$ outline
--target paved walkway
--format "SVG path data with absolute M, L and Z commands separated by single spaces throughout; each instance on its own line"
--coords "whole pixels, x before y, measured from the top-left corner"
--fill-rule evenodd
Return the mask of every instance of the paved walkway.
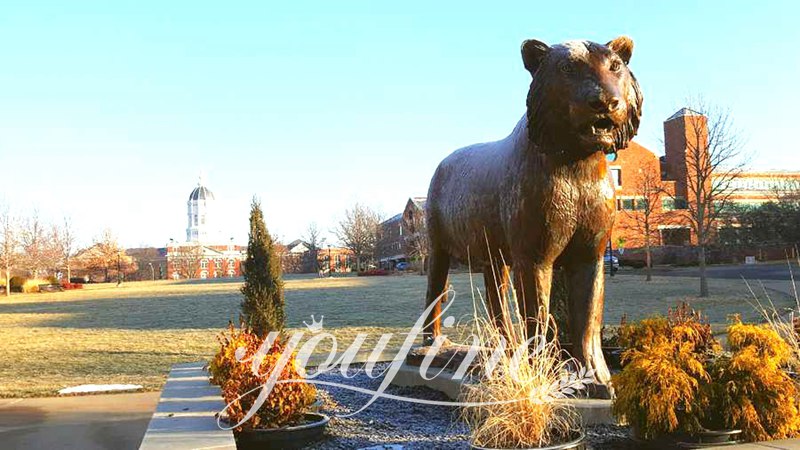
M 139 446 L 159 398 L 159 392 L 117 394 L 45 398 L 15 399 L 0 399 L 0 449 L 79 449 L 83 450 L 106 449 L 137 449 Z
M 787 440 L 781 440 L 758 443 L 750 443 L 731 446 L 711 447 L 707 450 L 766 450 L 770 449 L 775 450 L 800 450 L 800 439 L 789 439 Z
M 138 449 L 143 436 L 159 399 L 160 392 L 100 395 L 70 397 L 17 399 L 0 399 L 0 449 L 79 449 L 83 450 L 106 449 Z M 800 439 L 786 440 L 718 447 L 719 450 L 800 450 Z

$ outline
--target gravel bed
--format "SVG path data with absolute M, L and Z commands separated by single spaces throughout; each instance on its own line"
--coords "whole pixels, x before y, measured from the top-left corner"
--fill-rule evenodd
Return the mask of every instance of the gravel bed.
M 320 450 L 337 449 L 357 449 L 371 447 L 381 448 L 392 445 L 408 449 L 468 449 L 468 429 L 458 419 L 458 410 L 454 407 L 426 405 L 387 399 L 378 399 L 367 408 L 354 416 L 346 418 L 336 417 L 355 411 L 368 402 L 371 396 L 342 388 L 318 386 L 319 395 L 322 401 L 321 411 L 333 417 L 327 428 L 326 438 L 307 447 Z M 587 427 L 586 432 L 591 450 L 636 449 L 628 439 L 628 428 L 608 425 Z M 390 385 L 386 390 L 387 394 L 431 400 L 449 400 L 443 393 L 424 387 L 399 387 Z M 349 379 L 345 379 L 338 373 L 318 376 L 320 381 L 335 382 L 375 390 L 380 386 L 382 378 L 372 379 L 362 372 Z M 379 373 L 389 365 L 385 363 L 376 365 L 374 373 Z
M 467 428 L 457 420 L 458 410 L 453 407 L 427 405 L 388 399 L 378 399 L 367 408 L 354 416 L 346 418 L 335 417 L 355 411 L 368 402 L 371 396 L 342 388 L 319 386 L 318 390 L 323 402 L 322 412 L 331 415 L 332 419 L 328 426 L 327 438 L 308 448 L 323 449 L 354 449 L 389 444 L 400 445 L 407 449 L 464 449 L 468 438 Z M 447 397 L 440 392 L 424 387 L 405 388 L 391 385 L 384 391 L 389 394 L 422 399 L 448 401 Z M 382 378 L 372 379 L 362 372 L 350 379 L 345 379 L 338 373 L 321 375 L 318 379 L 374 390 L 379 388 Z M 389 365 L 385 363 L 376 365 L 374 373 L 381 373 Z

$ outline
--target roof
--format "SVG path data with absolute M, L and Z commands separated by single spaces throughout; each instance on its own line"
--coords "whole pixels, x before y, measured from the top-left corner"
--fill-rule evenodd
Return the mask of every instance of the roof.
M 415 206 L 421 210 L 424 210 L 426 205 L 427 198 L 425 197 L 413 197 L 409 199 Z
M 291 253 L 304 253 L 310 249 L 309 244 L 299 239 L 297 239 L 286 246 L 287 250 Z
M 403 215 L 402 213 L 399 213 L 382 222 L 381 225 L 387 225 L 391 223 L 396 222 L 401 220 Z
M 705 116 L 701 113 L 686 107 L 679 110 L 667 119 L 666 121 L 670 121 L 681 117 L 688 116 Z
M 288 249 L 296 246 L 300 244 L 305 244 L 307 243 L 300 239 L 296 239 L 286 245 Z
M 213 193 L 206 187 L 198 183 L 198 186 L 192 191 L 190 195 L 189 200 L 214 200 L 215 198 Z

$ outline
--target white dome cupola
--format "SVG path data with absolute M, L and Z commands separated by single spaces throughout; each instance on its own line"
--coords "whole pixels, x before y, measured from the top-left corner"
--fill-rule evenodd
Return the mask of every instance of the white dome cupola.
M 186 238 L 187 242 L 203 242 L 209 240 L 209 220 L 215 199 L 214 195 L 203 183 L 202 177 L 197 186 L 191 193 L 187 202 L 188 222 L 188 226 L 186 232 Z

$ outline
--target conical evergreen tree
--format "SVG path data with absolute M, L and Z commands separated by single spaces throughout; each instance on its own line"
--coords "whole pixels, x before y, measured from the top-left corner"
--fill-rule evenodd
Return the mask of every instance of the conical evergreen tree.
M 281 331 L 284 326 L 284 307 L 283 284 L 281 273 L 280 258 L 273 248 L 273 241 L 267 230 L 263 217 L 260 203 L 255 197 L 251 205 L 249 238 L 247 252 L 247 256 L 244 267 L 244 275 L 245 281 L 241 291 L 244 296 L 241 306 L 244 322 L 257 333 L 262 336 L 271 331 Z

